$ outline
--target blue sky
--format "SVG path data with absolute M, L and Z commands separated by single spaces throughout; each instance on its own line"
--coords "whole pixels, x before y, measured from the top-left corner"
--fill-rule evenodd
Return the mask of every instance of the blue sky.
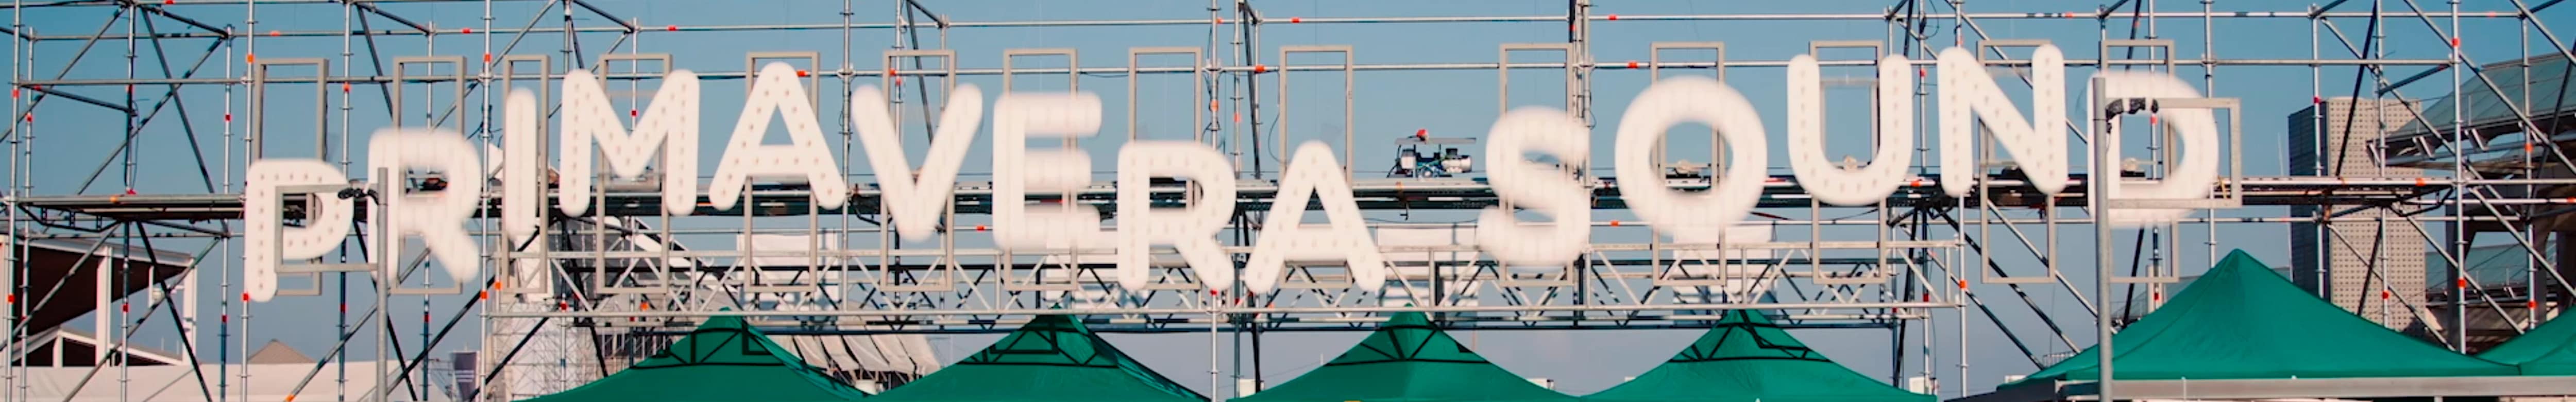
M 1500 43 L 1563 43 L 1563 23 L 1287 24 L 1290 17 L 1419 16 L 1530 16 L 1563 14 L 1563 1 L 1264 1 L 1254 3 L 1274 23 L 1261 28 L 1259 61 L 1275 66 L 1280 45 L 1351 45 L 1360 64 L 1491 62 Z M 1386 142 L 1419 129 L 1441 137 L 1481 137 L 1499 112 L 1494 71 L 1365 71 L 1356 79 L 1354 122 L 1338 117 L 1337 75 L 1299 72 L 1286 105 L 1297 113 L 1280 129 L 1293 140 L 1338 139 L 1345 125 L 1358 128 L 1353 164 L 1362 172 L 1378 170 L 1393 156 Z M 1573 393 L 1601 389 L 1656 363 L 1696 335 L 1695 331 L 1492 331 L 1461 335 L 1491 358 L 1525 376 L 1554 378 Z M 1809 40 L 1883 40 L 1887 24 L 1876 21 L 1627 21 L 1594 22 L 1593 58 L 1604 63 L 1648 59 L 1647 43 L 1662 41 L 1724 41 L 1730 60 L 1783 60 L 1806 51 Z M 137 138 L 130 176 L 119 161 L 87 193 L 201 194 L 195 152 L 238 189 L 240 143 L 222 144 L 226 95 L 219 86 L 197 86 L 182 91 L 201 148 L 192 148 L 174 115 L 155 120 Z M 2203 85 L 2198 66 L 2178 73 L 2213 96 L 2244 99 L 2246 175 L 2281 175 L 2286 169 L 2286 117 L 2307 105 L 2315 81 L 2329 98 L 2350 91 L 2355 68 L 2330 67 L 2315 75 L 2306 66 L 2233 66 L 2218 68 L 2212 85 Z M 839 30 L 647 33 L 615 50 L 672 54 L 680 69 L 740 71 L 747 51 L 813 51 L 832 67 L 847 55 L 858 70 L 882 69 L 877 55 L 896 40 L 892 30 L 858 30 L 846 49 Z M 1004 48 L 1069 48 L 1081 51 L 1081 66 L 1123 66 L 1127 47 L 1209 45 L 1207 26 L 957 28 L 922 43 L 957 49 L 962 68 L 999 68 Z M 72 194 L 93 167 L 117 148 L 120 117 L 101 108 L 56 99 L 35 111 L 34 194 Z M 641 25 L 838 24 L 841 1 L 684 2 L 603 0 L 592 3 Z M 2306 19 L 2223 19 L 2208 50 L 2200 19 L 2167 18 L 2146 27 L 2180 44 L 2176 57 L 2308 59 Z M 1056 2 L 1027 0 L 925 2 L 952 20 L 1204 19 L 1206 3 L 1193 1 Z M 1596 14 L 1879 13 L 1889 1 L 1687 2 L 1601 0 Z M 260 319 L 252 345 L 276 336 L 312 354 L 328 349 L 334 300 L 294 297 L 254 306 Z M 1196 387 L 1207 366 L 1205 335 L 1113 335 L 1111 339 L 1164 373 Z M 2213 240 L 2228 248 L 2243 248 L 2276 265 L 2287 263 L 2286 225 L 2239 225 L 2210 240 L 2201 226 L 2186 226 L 2179 237 L 2186 274 L 2216 258 L 2199 245 Z M 2104 31 L 2091 19 L 1990 19 L 1977 25 L 1995 38 L 2051 39 L 2073 60 L 2090 60 Z M 1275 384 L 1357 341 L 1360 333 L 1294 333 L 1269 336 L 1265 372 Z M 292 87 L 271 94 L 271 155 L 312 158 L 311 111 L 310 87 Z M 1801 330 L 1808 343 L 1862 372 L 1884 377 L 1891 365 L 1887 333 L 1874 330 Z M 1771 134 L 1773 172 L 1786 174 L 1779 67 L 1729 69 L 1726 80 L 1751 100 Z M 2004 375 L 2033 371 L 1983 318 L 1968 321 L 1969 389 L 1988 389 Z M 1149 75 L 1139 92 L 1153 93 L 1138 110 L 1147 137 L 1187 136 L 1188 78 Z M 1649 80 L 1642 71 L 1602 70 L 1596 76 L 1595 166 L 1608 167 L 1610 138 L 1627 103 Z M 332 37 L 256 38 L 259 58 L 323 57 L 359 75 L 372 74 L 364 42 Z M 2526 49 L 2511 19 L 2464 20 L 2464 48 L 2479 64 L 2505 60 L 2549 48 L 2536 34 Z M 1828 89 L 1829 153 L 1867 158 L 1861 89 Z M 329 99 L 330 136 L 355 133 L 348 149 L 365 150 L 364 134 L 390 123 L 376 88 L 360 85 L 347 95 L 356 102 L 343 119 L 338 90 Z M 713 166 L 740 102 L 741 80 L 708 83 L 702 166 Z M 1085 76 L 1078 83 L 1110 105 L 1100 139 L 1086 142 L 1095 159 L 1105 163 L 1125 129 L 1125 77 Z M 342 29 L 341 8 L 329 5 L 261 5 L 257 32 Z M 385 57 L 431 55 L 479 58 L 488 37 L 479 34 L 378 39 Z M 394 14 L 439 27 L 485 26 L 480 3 L 379 3 Z M 2389 19 L 2387 58 L 2445 58 L 2442 41 L 2414 19 Z M 40 9 L 20 15 L 36 33 L 68 34 L 99 29 L 112 8 Z M 1517 70 L 1507 106 L 1560 105 L 1560 71 Z M 70 72 L 69 78 L 125 77 L 125 40 L 105 41 Z M 1971 12 L 2089 13 L 2101 4 L 2046 1 L 1979 1 L 1966 4 Z M 1945 379 L 1958 371 L 1957 312 L 1939 311 L 1933 364 Z M 34 74 L 51 76 L 81 44 L 54 40 L 34 47 Z M 219 25 L 242 23 L 242 5 L 178 5 L 178 13 Z M 524 24 L 540 2 L 490 4 L 493 27 Z M 2092 237 L 2072 229 L 2061 237 L 2063 259 L 2089 262 Z M 562 56 L 563 36 L 531 34 L 515 53 Z M 890 22 L 893 2 L 857 1 L 853 19 L 861 24 Z M 209 41 L 168 40 L 169 62 L 184 70 Z M 1675 136 L 1674 158 L 1708 161 L 1706 136 Z M 2300 11 L 2307 5 L 2286 2 L 2220 2 L 2220 11 Z M 989 174 L 989 142 L 979 137 L 968 158 L 966 181 Z M 2063 317 L 2083 315 L 2063 292 L 2039 292 L 2034 298 Z M 2410 97 L 2449 94 L 2450 73 L 2402 89 Z M 1995 255 L 2017 273 L 2036 273 L 2036 261 L 2015 246 Z M 206 76 L 244 73 L 237 47 L 208 65 Z M 944 357 L 957 358 L 993 336 L 945 338 Z M 140 76 L 157 76 L 159 59 L 148 41 L 136 42 Z M 617 41 L 614 33 L 581 34 L 581 51 L 589 56 Z M 1022 78 L 1021 90 L 1064 90 L 1060 76 Z M 824 119 L 837 119 L 841 85 L 824 83 Z M 1936 44 L 1969 34 L 1945 20 L 1935 23 Z M 1998 306 L 2022 332 L 2037 328 L 2019 307 Z M 2251 208 L 2217 212 L 2221 216 L 2282 216 L 2283 208 Z M 86 96 L 122 100 L 118 87 L 68 88 Z M 1413 214 L 1415 221 L 1471 220 L 1464 212 Z M 2166 1 L 2153 4 L 2160 11 L 2197 11 L 2200 2 Z M 395 318 L 420 316 L 417 297 L 396 303 Z M 998 76 L 962 79 L 984 87 L 988 98 L 1001 90 Z M 1826 68 L 1827 77 L 1867 77 L 1865 67 Z M 447 297 L 427 301 L 443 317 L 463 298 Z M 138 104 L 150 106 L 164 89 L 138 86 Z M 2330 35 L 2319 47 L 2328 58 L 2347 58 Z M 1639 241 L 1641 232 L 1604 233 L 1600 241 Z M 728 239 L 687 239 L 700 248 L 727 248 Z M 2346 33 L 2359 35 L 2364 19 L 2336 21 Z M 1277 94 L 1264 85 L 1264 113 L 1275 113 Z M 2108 36 L 2128 36 L 2127 20 L 2113 20 Z M 1901 363 L 1910 376 L 1925 364 L 1918 354 Z M 2542 22 L 2568 21 L 2564 8 L 2542 14 Z M 861 181 L 875 181 L 866 167 L 844 166 Z M 575 23 L 592 27 L 608 23 L 580 12 Z M 559 9 L 541 17 L 540 26 L 560 26 Z M 340 64 L 343 48 L 353 49 L 359 64 Z M 2352 2 L 2337 11 L 2368 11 L 2369 2 Z M 2424 67 L 2394 67 L 2391 76 L 2409 76 Z M 1596 219 L 1634 218 L 1623 211 L 1604 211 Z M 2079 66 L 2068 71 L 2075 83 L 2093 71 Z M 1955 395 L 1962 381 L 1948 378 L 1944 394 Z M 2079 343 L 2092 337 L 2087 328 L 2071 328 Z M 473 344 L 450 341 L 441 350 L 471 349 Z M 2089 284 L 2087 272 L 2069 271 L 2070 280 Z M 229 113 L 246 115 L 236 92 Z M 1673 56 L 1704 61 L 1704 53 L 1674 52 Z M 158 323 L 145 339 L 168 339 Z M 1324 63 L 1320 58 L 1298 57 L 1287 63 Z M 1781 238 L 1805 238 L 1804 232 L 1782 231 Z M 184 28 L 159 19 L 163 32 Z M 1022 59 L 1036 67 L 1062 62 Z M 2472 11 L 2510 7 L 2481 3 Z M 1804 217 L 1804 211 L 1764 211 Z M 399 27 L 377 19 L 375 29 Z M 1926 2 L 1940 13 L 1947 2 Z M 906 138 L 921 138 L 915 123 Z

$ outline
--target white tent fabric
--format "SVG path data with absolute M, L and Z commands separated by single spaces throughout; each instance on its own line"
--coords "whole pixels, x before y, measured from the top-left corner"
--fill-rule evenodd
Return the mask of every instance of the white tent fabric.
M 188 366 L 137 366 L 93 371 L 88 367 L 28 367 L 24 379 L 32 400 L 79 402 L 201 402 L 214 399 L 205 396 L 205 390 L 215 388 L 216 381 L 223 381 L 218 370 L 235 377 L 229 379 L 228 389 L 218 391 L 229 395 L 232 400 L 265 401 L 304 400 L 338 400 L 339 395 L 347 395 L 351 401 L 377 401 L 366 397 L 376 383 L 371 374 L 377 371 L 374 362 L 351 362 L 346 364 L 350 375 L 345 386 L 338 381 L 336 367 L 326 367 L 309 381 L 301 381 L 317 367 L 310 364 L 203 365 L 198 367 L 206 380 L 203 388 Z M 445 390 L 433 386 L 433 392 L 423 398 L 413 398 L 411 393 L 397 390 L 389 402 L 446 402 L 454 399 Z M 124 389 L 119 388 L 120 379 L 127 382 Z M 237 377 L 247 371 L 247 378 Z
M 925 375 L 938 369 L 941 365 L 925 336 L 916 334 L 896 334 L 892 335 L 846 336 L 813 336 L 809 335 L 771 336 L 773 340 L 792 349 L 792 353 L 811 364 L 827 368 L 846 369 L 862 369 L 868 371 L 909 373 L 917 375 Z

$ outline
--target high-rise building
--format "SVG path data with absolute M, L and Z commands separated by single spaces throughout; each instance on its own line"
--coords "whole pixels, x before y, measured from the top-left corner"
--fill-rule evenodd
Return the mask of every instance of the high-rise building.
M 2406 300 L 2420 300 L 2427 286 L 2427 237 L 2408 222 L 2383 208 L 2369 208 L 2336 217 L 2335 223 L 2295 223 L 2292 228 L 2292 281 L 2345 309 L 2399 330 L 2417 330 L 2417 321 Z M 2412 100 L 2335 97 L 2289 116 L 2289 173 L 2300 176 L 2423 178 L 2422 169 L 2385 166 L 2371 141 L 2407 125 L 2418 105 Z M 2293 207 L 2293 216 L 2314 218 L 2364 206 L 2327 204 Z

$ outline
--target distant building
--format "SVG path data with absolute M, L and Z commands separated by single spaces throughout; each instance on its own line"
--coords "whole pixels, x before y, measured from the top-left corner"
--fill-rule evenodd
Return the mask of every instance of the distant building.
M 2427 237 L 2406 220 L 2383 208 L 2367 208 L 2337 217 L 2333 224 L 2300 223 L 2292 225 L 2292 281 L 2349 311 L 2399 330 L 2417 330 L 2418 323 L 2407 299 L 2420 304 L 2426 284 Z M 2292 175 L 2361 178 L 2423 178 L 2423 169 L 2387 166 L 2371 141 L 2407 125 L 2413 118 L 2416 102 L 2399 99 L 2366 99 L 2336 97 L 2289 116 L 2289 170 Z M 2363 205 L 2292 206 L 2293 216 L 2309 218 L 2334 214 Z

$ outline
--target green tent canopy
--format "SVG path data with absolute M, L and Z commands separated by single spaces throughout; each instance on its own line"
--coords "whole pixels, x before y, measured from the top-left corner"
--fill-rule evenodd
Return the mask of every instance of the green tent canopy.
M 1348 351 L 1324 365 L 1291 380 L 1235 402 L 1424 402 L 1447 401 L 1509 402 L 1569 402 L 1577 399 L 1542 387 L 1488 362 L 1431 324 L 1423 313 L 1409 312 L 1396 315 Z
M 1727 402 L 1932 402 L 1936 397 L 1905 391 L 1852 371 L 1809 348 L 1761 314 L 1750 310 L 1731 310 L 1707 333 L 1668 361 L 1622 384 L 1582 398 L 1587 401 L 1622 402 L 1671 402 L 1688 401 Z
M 2189 287 L 2174 295 L 2169 303 L 2113 335 L 2115 373 L 2122 380 L 2342 378 L 2514 375 L 2515 368 L 2463 355 L 2394 331 L 2355 315 L 2305 292 L 2239 249 L 2225 257 Z M 2099 378 L 2097 349 L 2089 349 L 2027 377 L 2024 381 L 2093 380 Z
M 745 402 L 824 402 L 855 401 L 867 397 L 866 393 L 821 374 L 819 369 L 806 364 L 736 316 L 716 316 L 665 349 L 615 374 L 563 392 L 527 399 L 522 402 Z
M 1208 399 L 1142 366 L 1084 327 L 1077 319 L 1061 315 L 1043 315 L 961 362 L 870 398 L 870 402 L 904 401 L 985 402 L 1094 401 L 1141 402 L 1199 402 Z
M 2576 375 L 2576 318 L 2563 316 L 2551 320 L 2517 337 L 2478 355 L 2487 360 L 2517 366 L 2523 375 Z

